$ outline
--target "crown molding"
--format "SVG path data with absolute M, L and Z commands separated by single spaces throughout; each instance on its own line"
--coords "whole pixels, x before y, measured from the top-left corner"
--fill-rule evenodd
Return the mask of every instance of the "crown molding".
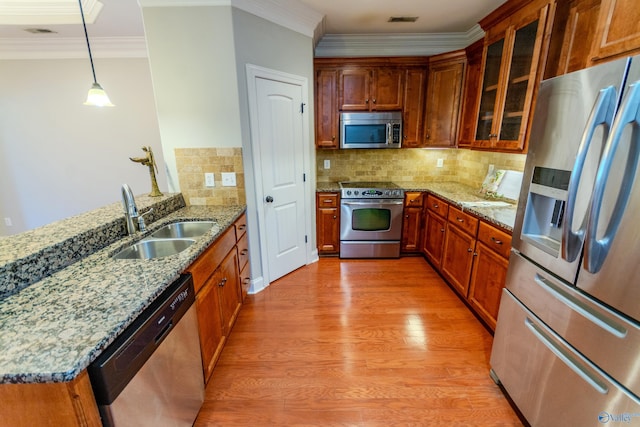
M 464 48 L 483 37 L 485 32 L 477 24 L 466 32 L 450 33 L 391 34 L 330 34 L 323 36 L 315 48 L 315 57 L 354 57 L 377 56 L 429 56 Z
M 316 29 L 323 20 L 325 16 L 296 0 L 139 0 L 139 4 L 143 7 L 178 7 L 201 6 L 229 6 L 237 8 L 294 31 L 312 38 L 316 35 Z
M 32 26 L 45 25 L 76 24 L 81 24 L 82 22 L 79 12 L 79 8 L 77 0 L 55 0 L 57 1 L 45 0 L 27 1 L 21 0 L 3 0 L 0 4 L 0 25 L 28 25 Z M 99 0 L 82 0 L 83 12 L 87 23 L 93 23 L 101 12 L 103 5 Z
M 37 59 L 62 59 L 89 58 L 85 38 L 61 38 L 35 41 L 29 37 L 19 39 L 0 39 L 0 60 Z M 144 37 L 95 37 L 90 40 L 93 58 L 146 58 L 148 55 L 146 41 Z

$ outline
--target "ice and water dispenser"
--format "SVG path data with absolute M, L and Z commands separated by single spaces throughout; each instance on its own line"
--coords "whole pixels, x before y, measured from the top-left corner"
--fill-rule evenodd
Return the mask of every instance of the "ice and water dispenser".
M 521 238 L 528 243 L 553 256 L 558 258 L 561 245 L 563 219 L 567 197 L 570 175 L 570 171 L 539 167 L 534 167 L 523 224 Z

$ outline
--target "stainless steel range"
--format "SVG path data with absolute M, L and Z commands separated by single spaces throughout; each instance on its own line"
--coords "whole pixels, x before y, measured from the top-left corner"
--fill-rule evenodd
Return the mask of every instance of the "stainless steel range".
M 404 191 L 395 184 L 388 182 L 340 182 L 341 192 L 340 249 L 340 258 L 396 258 L 400 256 L 400 244 L 402 229 L 402 219 Z

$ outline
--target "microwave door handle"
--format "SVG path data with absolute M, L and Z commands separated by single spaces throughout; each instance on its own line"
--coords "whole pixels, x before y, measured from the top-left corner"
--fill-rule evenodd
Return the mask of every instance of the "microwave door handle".
M 627 126 L 631 124 L 640 125 L 640 80 L 631 85 L 623 103 L 615 120 L 598 169 L 591 204 L 585 240 L 585 249 L 584 266 L 587 271 L 594 274 L 599 272 L 607 256 L 619 227 L 632 191 L 640 155 L 640 138 L 636 128 L 632 133 L 632 138 L 621 184 L 611 216 L 602 238 L 598 239 L 597 232 L 606 184 L 613 166 L 613 160 L 620 145 L 623 132 Z
M 601 125 L 606 125 L 607 132 L 611 127 L 617 103 L 617 91 L 613 85 L 600 90 L 594 104 L 583 133 L 578 152 L 570 177 L 568 192 L 562 227 L 562 258 L 569 262 L 574 262 L 581 252 L 587 222 L 585 212 L 578 229 L 574 231 L 572 227 L 575 213 L 576 200 L 581 178 L 587 155 L 592 147 L 591 143 L 596 129 Z
M 387 135 L 385 144 L 388 145 L 389 145 L 392 139 L 392 130 L 393 126 L 391 123 L 387 123 L 386 126 Z

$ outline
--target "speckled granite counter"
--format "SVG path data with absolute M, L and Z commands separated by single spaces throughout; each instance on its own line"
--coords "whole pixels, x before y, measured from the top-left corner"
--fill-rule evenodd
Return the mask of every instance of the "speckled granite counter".
M 122 238 L 88 256 L 0 301 L 0 383 L 62 382 L 72 380 L 84 369 L 169 285 L 229 226 L 244 212 L 245 206 L 212 207 L 184 207 L 149 225 L 146 235 L 168 222 L 179 220 L 215 220 L 218 224 L 186 250 L 176 255 L 153 260 L 115 260 L 110 257 L 121 248 L 142 237 L 141 235 Z
M 452 182 L 393 182 L 406 191 L 425 191 L 430 192 L 456 206 L 508 231 L 512 231 L 515 220 L 517 206 L 515 204 L 503 207 L 466 207 L 460 202 L 478 202 L 486 200 L 479 194 L 477 189 L 466 185 Z M 339 183 L 335 182 L 318 182 L 316 186 L 316 191 L 340 192 Z

